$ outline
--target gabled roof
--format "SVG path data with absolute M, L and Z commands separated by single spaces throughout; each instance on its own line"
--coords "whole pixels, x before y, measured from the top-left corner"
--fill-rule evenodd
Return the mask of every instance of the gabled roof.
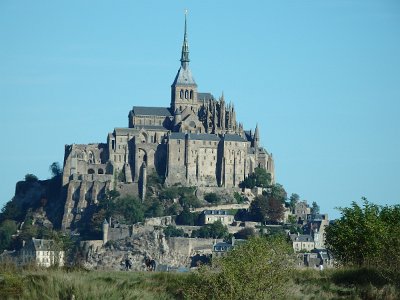
M 189 139 L 192 140 L 198 140 L 215 141 L 220 141 L 220 139 L 217 135 L 213 134 L 203 133 L 189 133 L 188 136 Z
M 186 135 L 185 133 L 181 132 L 172 132 L 169 136 L 170 139 L 185 139 Z
M 170 110 L 170 108 L 162 107 L 150 107 L 138 106 L 134 106 L 132 109 L 132 111 L 133 115 L 137 115 L 138 116 L 142 115 L 151 116 L 172 116 L 172 114 Z
M 55 244 L 53 240 L 38 239 L 32 238 L 32 244 L 36 252 L 37 251 L 52 251 L 56 250 L 55 248 Z

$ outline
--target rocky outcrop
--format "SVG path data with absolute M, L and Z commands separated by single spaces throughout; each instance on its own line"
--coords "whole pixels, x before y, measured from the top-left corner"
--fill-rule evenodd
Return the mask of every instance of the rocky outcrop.
M 132 270 L 141 271 L 145 270 L 144 258 L 147 257 L 154 259 L 159 267 L 167 268 L 176 268 L 183 267 L 188 268 L 196 265 L 196 260 L 201 260 L 210 255 L 214 241 L 213 239 L 173 238 L 166 238 L 163 233 L 162 229 L 156 229 L 152 226 L 135 225 L 133 236 L 120 240 L 109 242 L 101 248 L 89 248 L 85 254 L 86 258 L 84 266 L 89 269 L 97 269 L 120 270 L 125 269 L 125 262 L 128 258 L 132 265 Z

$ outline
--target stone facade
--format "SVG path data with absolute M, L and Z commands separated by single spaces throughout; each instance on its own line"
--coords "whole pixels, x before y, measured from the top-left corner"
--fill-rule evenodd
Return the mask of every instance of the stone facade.
M 132 185 L 132 191 L 136 191 L 143 201 L 146 193 L 146 175 L 154 172 L 164 177 L 167 185 L 179 184 L 189 186 L 219 187 L 230 188 L 235 187 L 257 167 L 265 168 L 274 180 L 274 161 L 272 155 L 261 146 L 258 125 L 255 130 L 245 131 L 242 124 L 237 121 L 234 105 L 226 102 L 224 95 L 216 99 L 212 94 L 199 92 L 189 65 L 189 51 L 185 19 L 185 31 L 181 57 L 181 65 L 171 87 L 171 101 L 169 107 L 154 107 L 134 106 L 128 116 L 128 128 L 115 128 L 107 137 L 107 143 L 80 145 L 67 145 L 65 149 L 63 181 L 66 198 L 65 210 L 62 225 L 63 230 L 72 230 L 86 209 L 97 202 L 107 190 L 118 186 L 121 182 L 127 185 Z

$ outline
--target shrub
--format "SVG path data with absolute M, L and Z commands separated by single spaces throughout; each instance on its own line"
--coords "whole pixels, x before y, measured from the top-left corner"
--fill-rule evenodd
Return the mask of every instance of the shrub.
M 254 237 L 247 242 L 239 245 L 232 250 L 226 257 L 215 260 L 214 267 L 203 267 L 197 272 L 190 274 L 184 292 L 186 297 L 190 299 L 273 299 L 280 298 L 285 294 L 287 283 L 290 277 L 290 272 L 292 261 L 291 256 L 292 250 L 289 244 L 282 238 L 276 238 Z
M 221 198 L 215 193 L 207 193 L 206 195 L 205 193 L 204 200 L 205 200 L 209 203 L 216 204 L 221 202 Z
M 165 230 L 163 231 L 166 237 L 183 237 L 185 235 L 184 230 L 179 228 L 179 229 L 174 226 L 170 225 L 163 229 Z

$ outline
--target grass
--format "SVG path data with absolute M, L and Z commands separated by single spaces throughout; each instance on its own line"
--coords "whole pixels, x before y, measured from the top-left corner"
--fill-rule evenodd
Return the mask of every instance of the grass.
M 183 299 L 184 290 L 188 280 L 188 274 L 168 273 L 126 272 L 87 271 L 83 270 L 40 269 L 33 267 L 22 269 L 2 265 L 0 269 L 0 299 L 39 299 L 43 300 L 50 299 L 141 299 Z M 293 270 L 291 281 L 287 283 L 287 299 L 385 299 L 389 300 L 400 299 L 400 287 L 375 270 L 367 269 L 329 269 L 321 271 L 310 270 Z

